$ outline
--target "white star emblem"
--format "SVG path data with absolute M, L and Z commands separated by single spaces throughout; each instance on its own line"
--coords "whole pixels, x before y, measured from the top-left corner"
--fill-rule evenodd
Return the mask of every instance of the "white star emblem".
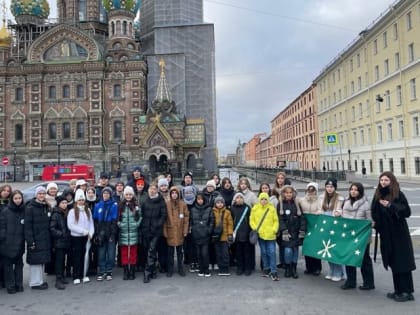
M 332 229 L 330 232 L 330 235 L 334 235 L 335 233 Z
M 325 224 L 328 222 L 325 220 L 324 219 L 322 223 Z
M 353 241 L 356 243 L 358 243 L 359 240 L 357 238 Z
M 347 224 L 343 224 L 343 228 L 347 228 Z
M 357 233 L 353 230 L 351 233 L 352 236 L 355 236 L 356 234 Z
M 322 258 L 325 258 L 327 255 L 330 259 L 332 256 L 329 251 L 331 249 L 335 247 L 337 245 L 335 244 L 331 244 L 331 241 L 330 238 L 326 244 L 325 240 L 322 241 L 325 248 L 317 252 L 317 254 L 322 256 Z
M 346 233 L 342 233 L 341 236 L 344 238 L 346 235 Z
M 321 227 L 320 232 L 324 232 L 324 229 L 322 228 Z
M 360 255 L 360 251 L 358 250 L 356 250 L 355 253 L 355 255 L 359 256 Z
M 308 231 L 307 236 L 310 236 L 311 234 L 311 232 L 309 232 Z
M 335 220 L 334 219 L 333 224 L 337 225 L 335 224 L 338 224 L 338 222 L 339 221 Z

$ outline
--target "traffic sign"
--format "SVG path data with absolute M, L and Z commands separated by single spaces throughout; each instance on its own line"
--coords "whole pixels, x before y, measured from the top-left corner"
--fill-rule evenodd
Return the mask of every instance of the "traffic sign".
M 6 166 L 9 164 L 9 158 L 6 156 L 5 155 L 2 159 L 2 163 L 5 167 Z
M 329 133 L 331 134 L 326 134 L 325 137 L 325 143 L 328 145 L 333 145 L 338 144 L 338 138 L 337 134 L 333 133 Z

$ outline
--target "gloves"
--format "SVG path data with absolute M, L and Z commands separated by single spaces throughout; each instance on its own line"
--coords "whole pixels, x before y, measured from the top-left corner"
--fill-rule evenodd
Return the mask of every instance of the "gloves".
M 227 242 L 230 244 L 232 244 L 234 241 L 233 235 L 228 235 Z
M 285 241 L 290 241 L 291 236 L 290 235 L 288 232 L 286 232 L 282 234 L 282 240 Z
M 306 232 L 304 231 L 299 231 L 298 238 L 303 239 L 305 236 Z

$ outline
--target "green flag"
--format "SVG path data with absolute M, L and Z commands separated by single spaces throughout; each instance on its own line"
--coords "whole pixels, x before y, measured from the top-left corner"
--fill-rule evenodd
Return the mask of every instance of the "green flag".
M 307 221 L 307 231 L 303 245 L 303 255 L 317 258 L 338 264 L 360 267 L 362 263 L 363 258 L 366 247 L 371 236 L 371 222 L 368 220 L 349 219 L 324 215 L 304 214 Z

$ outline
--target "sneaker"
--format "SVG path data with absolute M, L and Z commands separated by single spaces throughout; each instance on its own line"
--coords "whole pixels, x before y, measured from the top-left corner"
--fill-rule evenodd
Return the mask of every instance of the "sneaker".
M 264 277 L 269 277 L 270 273 L 270 271 L 268 270 L 263 270 L 263 272 L 261 276 Z
M 90 281 L 89 277 L 84 277 L 82 281 L 84 282 L 82 283 L 86 283 L 90 282 Z
M 326 274 L 325 279 L 330 280 L 332 279 L 332 276 L 331 275 L 327 275 Z
M 219 272 L 218 275 L 221 276 L 230 276 L 230 273 L 228 272 Z
M 104 275 L 102 274 L 98 274 L 96 278 L 97 281 L 103 281 L 104 279 Z
M 112 280 L 112 273 L 107 273 L 105 279 L 105 280 L 109 281 Z
M 342 280 L 342 277 L 332 277 L 331 280 L 335 282 L 338 282 Z
M 73 282 L 73 284 L 77 285 L 81 283 L 81 280 L 79 279 L 74 279 Z
M 206 273 L 205 272 L 204 277 L 211 277 L 211 273 Z
M 191 273 L 195 273 L 196 271 L 196 269 L 193 263 L 192 265 L 191 263 L 189 271 Z
M 199 277 L 203 277 L 206 275 L 203 273 L 199 272 L 198 275 Z
M 271 273 L 270 276 L 271 280 L 275 281 L 279 281 L 279 278 L 276 272 L 275 273 Z
M 213 265 L 213 270 L 219 270 L 219 268 L 217 264 Z

